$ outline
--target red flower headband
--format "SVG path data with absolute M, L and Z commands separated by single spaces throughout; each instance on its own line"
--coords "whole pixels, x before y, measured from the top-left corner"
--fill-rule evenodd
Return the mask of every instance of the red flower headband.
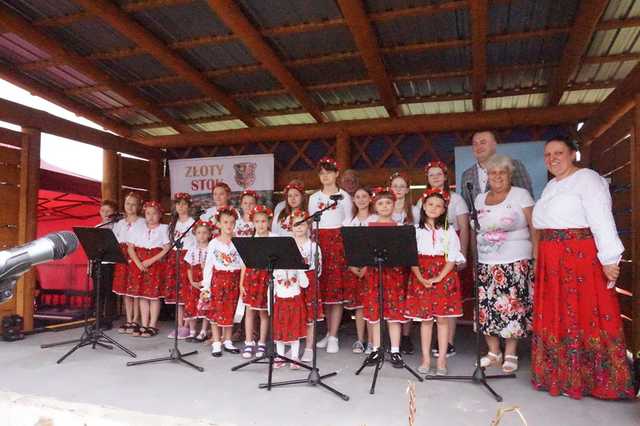
M 258 195 L 256 191 L 251 189 L 245 189 L 241 194 L 239 199 L 242 200 L 244 196 L 250 196 L 254 198 L 256 200 L 258 200 Z
M 290 215 L 291 218 L 297 220 L 305 220 L 309 218 L 309 214 L 306 210 L 297 208 L 293 211 Z M 292 223 L 293 225 L 293 220 Z
M 187 193 L 181 192 L 179 192 L 174 194 L 174 202 L 182 201 L 183 200 L 189 203 L 192 201 L 191 195 Z
M 224 189 L 228 194 L 231 193 L 231 189 L 228 184 L 224 183 L 226 182 L 219 181 L 215 183 L 215 184 L 212 191 L 219 187 Z
M 435 195 L 440 197 L 445 201 L 445 205 L 447 205 L 448 204 L 450 200 L 450 196 L 449 192 L 438 188 L 430 188 L 423 193 L 421 197 L 423 201 L 423 202 L 428 198 Z
M 336 160 L 330 157 L 322 157 L 319 161 L 319 166 L 328 165 L 337 170 L 338 168 L 338 164 Z
M 448 174 L 448 168 L 446 164 L 444 162 L 440 161 L 431 161 L 433 162 L 428 162 L 425 166 L 424 170 L 425 174 L 428 174 L 429 169 L 434 168 L 441 168 L 444 174 Z
M 215 215 L 216 221 L 220 223 L 220 216 L 223 214 L 227 214 L 232 216 L 237 220 L 239 216 L 238 213 L 233 207 L 226 206 L 219 209 L 218 209 Z
M 408 186 L 410 183 L 410 179 L 408 175 L 402 172 L 401 172 L 397 171 L 399 172 L 395 172 L 390 176 L 389 180 L 389 184 L 391 184 L 392 183 L 394 179 L 398 178 L 398 177 L 403 179 L 407 184 Z
M 304 194 L 304 186 L 300 184 L 296 183 L 290 183 L 285 186 L 283 191 L 285 195 L 286 197 L 286 195 L 290 189 L 295 189 L 299 191 L 300 193 Z
M 163 212 L 163 210 L 161 204 L 157 201 L 155 201 L 151 200 L 153 201 L 148 201 L 143 204 L 143 210 L 145 210 L 148 208 L 156 208 L 159 212 L 161 215 Z
M 254 219 L 254 215 L 260 213 L 265 214 L 268 218 L 272 218 L 273 217 L 273 213 L 271 209 L 263 205 L 256 205 L 251 211 L 249 215 L 251 221 L 252 220 Z
M 393 200 L 394 202 L 396 201 L 396 197 L 394 193 L 387 187 L 376 187 L 372 189 L 372 203 L 375 203 L 378 199 L 385 198 L 389 198 Z
M 208 228 L 210 231 L 215 228 L 215 224 L 208 220 L 198 220 L 195 224 L 193 228 L 193 233 L 195 233 L 196 229 L 203 226 Z

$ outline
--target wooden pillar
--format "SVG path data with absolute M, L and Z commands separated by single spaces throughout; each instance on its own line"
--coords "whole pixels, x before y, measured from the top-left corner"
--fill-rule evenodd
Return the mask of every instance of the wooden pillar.
M 633 353 L 636 359 L 640 359 L 640 93 L 635 96 L 635 103 L 634 122 L 630 157 L 631 171 L 631 206 L 632 246 L 631 250 L 632 258 L 632 286 L 631 290 L 633 295 L 632 312 L 633 310 L 632 327 L 632 340 L 631 345 Z
M 120 195 L 118 158 L 117 151 L 105 149 L 103 152 L 103 178 L 101 187 L 102 199 L 109 199 L 115 201 L 119 205 L 121 204 Z
M 351 168 L 351 148 L 349 135 L 345 132 L 341 131 L 337 133 L 336 140 L 336 159 L 338 163 L 340 172 L 344 172 L 344 170 Z
M 150 200 L 161 201 L 161 160 L 157 158 L 149 159 L 149 177 L 150 181 L 149 188 L 149 196 Z
M 37 207 L 39 186 L 40 152 L 40 131 L 23 127 L 21 145 L 19 218 L 18 225 L 18 244 L 24 244 L 35 239 L 37 235 Z M 33 329 L 33 311 L 34 293 L 36 278 L 36 272 L 34 267 L 22 276 L 18 283 L 16 294 L 16 313 L 24 318 L 24 330 L 29 331 Z

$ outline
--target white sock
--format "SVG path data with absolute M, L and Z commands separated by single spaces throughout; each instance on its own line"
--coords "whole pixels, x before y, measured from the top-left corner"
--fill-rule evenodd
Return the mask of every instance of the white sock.
M 391 347 L 391 353 L 399 353 L 399 347 Z
M 255 346 L 255 342 L 253 341 L 245 341 L 245 346 Z
M 217 341 L 212 343 L 212 351 L 218 352 L 221 351 L 221 342 Z
M 278 341 L 276 343 L 276 350 L 278 355 L 280 355 L 284 356 L 285 350 L 285 346 L 284 342 Z
M 297 340 L 291 344 L 291 358 L 295 360 L 297 360 L 299 356 L 300 341 L 298 340 Z

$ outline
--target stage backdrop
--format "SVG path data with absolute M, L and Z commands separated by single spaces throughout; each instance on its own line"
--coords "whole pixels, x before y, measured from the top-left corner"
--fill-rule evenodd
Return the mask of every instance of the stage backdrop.
M 237 208 L 239 194 L 246 189 L 256 190 L 260 196 L 260 203 L 271 205 L 272 195 L 274 187 L 274 154 L 215 157 L 169 160 L 171 193 L 184 192 L 191 194 L 195 204 L 206 209 L 213 205 L 212 190 L 216 182 L 223 182 L 229 185 L 232 191 L 232 202 Z
M 533 195 L 536 200 L 539 198 L 547 182 L 547 170 L 544 164 L 544 141 L 539 141 L 535 142 L 503 143 L 497 145 L 497 153 L 502 154 L 521 161 L 525 166 L 532 180 L 533 191 Z M 455 147 L 455 160 L 456 182 L 460 182 L 462 173 L 476 162 L 473 155 L 471 146 Z M 462 194 L 462 188 L 457 186 L 457 192 Z

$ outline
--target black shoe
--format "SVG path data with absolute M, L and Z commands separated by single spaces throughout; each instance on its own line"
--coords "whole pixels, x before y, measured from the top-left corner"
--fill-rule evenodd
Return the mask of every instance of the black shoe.
M 415 347 L 412 341 L 410 336 L 402 336 L 401 340 L 400 349 L 401 353 L 406 354 L 414 354 L 415 350 Z
M 448 358 L 453 356 L 456 355 L 456 351 L 455 346 L 449 343 L 447 349 L 446 357 Z M 439 357 L 439 350 L 437 349 L 432 349 L 432 353 L 434 357 Z
M 378 364 L 380 356 L 382 356 L 380 352 L 377 349 L 369 354 L 365 360 L 365 365 L 368 366 L 373 366 Z
M 226 352 L 234 354 L 239 354 L 240 352 L 240 350 L 239 349 L 234 347 L 235 348 L 227 348 L 227 347 L 223 345 L 222 349 Z
M 390 361 L 394 368 L 404 368 L 405 364 L 401 354 L 399 353 L 391 353 L 391 357 Z

